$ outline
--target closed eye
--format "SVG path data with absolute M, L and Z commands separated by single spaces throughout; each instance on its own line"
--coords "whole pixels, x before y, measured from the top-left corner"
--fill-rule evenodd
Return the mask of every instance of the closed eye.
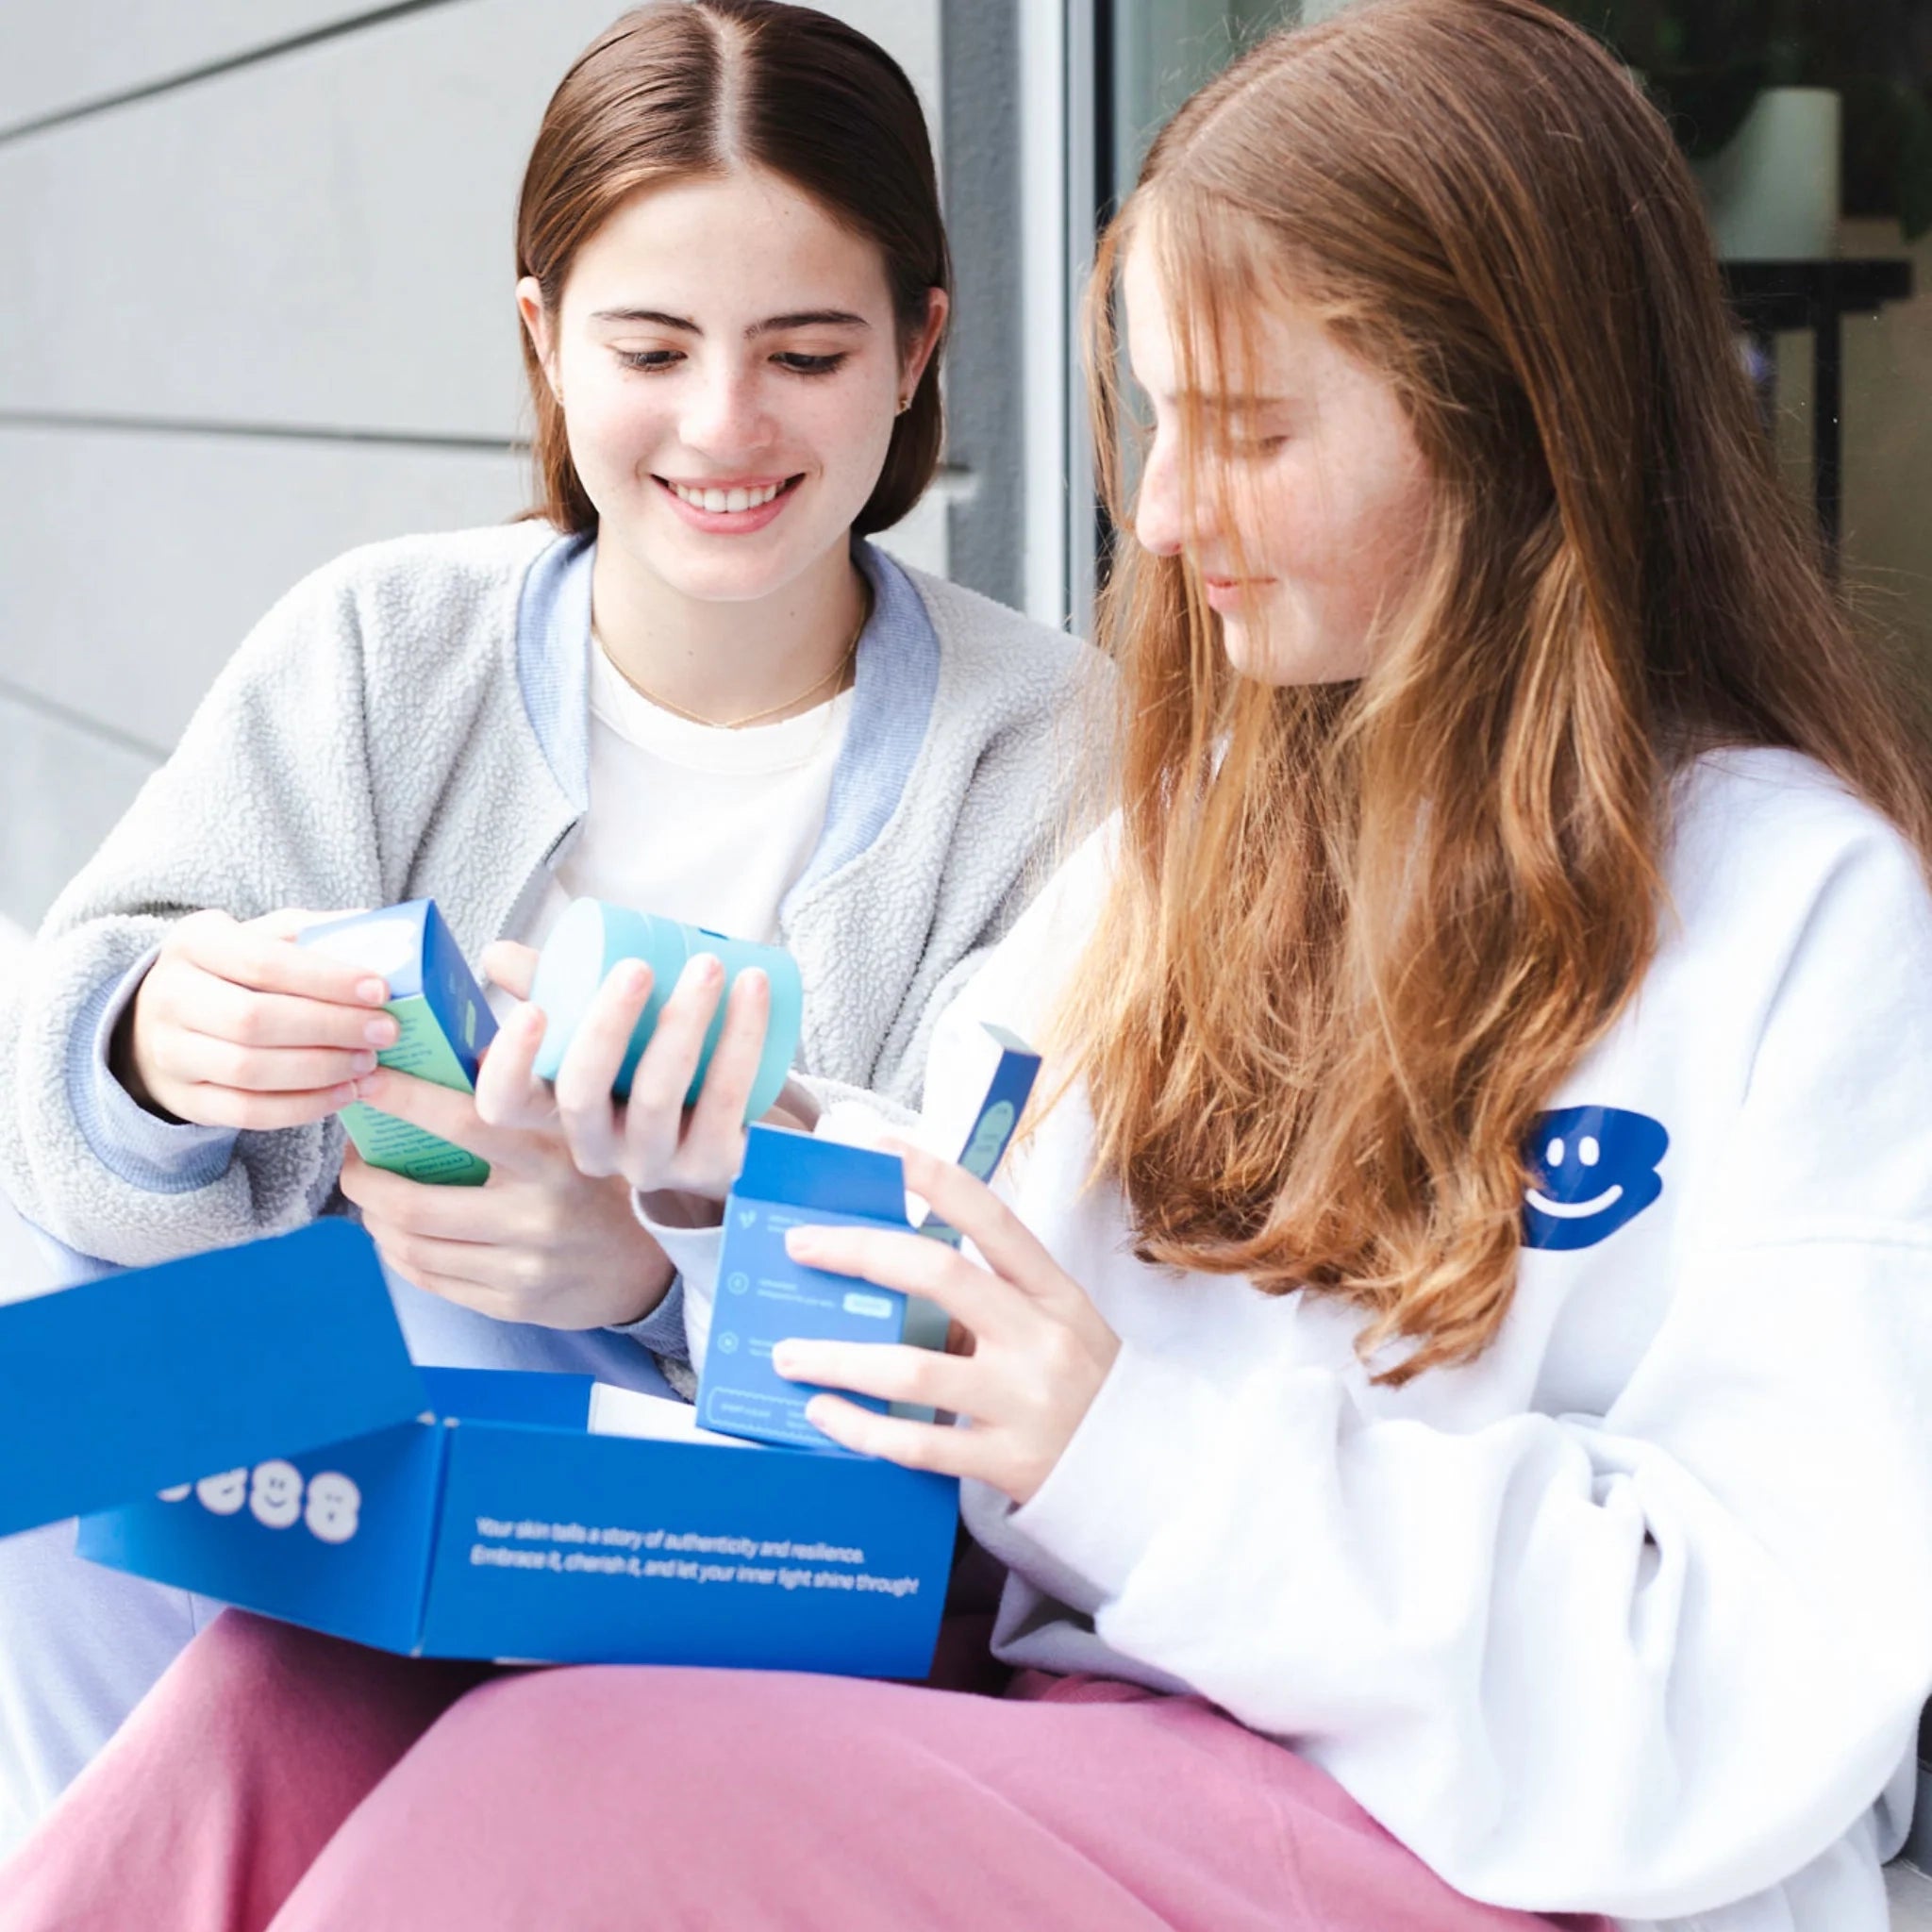
M 846 352 L 814 355 L 798 352 L 781 352 L 771 358 L 774 365 L 788 373 L 808 376 L 828 375 L 841 367 L 847 358 Z M 675 367 L 687 359 L 683 352 L 666 349 L 643 351 L 614 351 L 620 362 L 626 367 L 644 373 L 659 373 Z

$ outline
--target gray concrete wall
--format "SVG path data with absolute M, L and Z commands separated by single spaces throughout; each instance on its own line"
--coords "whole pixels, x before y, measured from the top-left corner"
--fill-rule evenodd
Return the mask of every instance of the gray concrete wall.
M 0 916 L 32 924 L 175 741 L 203 689 L 252 623 L 296 577 L 346 547 L 387 535 L 502 520 L 525 499 L 525 417 L 510 286 L 515 187 L 545 99 L 573 57 L 622 9 L 621 0 L 93 0 L 86 7 L 0 1 Z M 829 8 L 878 38 L 908 70 L 943 138 L 942 0 L 832 0 Z M 963 465 L 887 541 L 911 560 L 945 571 L 951 508 L 974 500 L 982 478 Z M 964 290 L 962 331 L 998 310 Z M 1000 461 L 998 416 L 974 460 Z

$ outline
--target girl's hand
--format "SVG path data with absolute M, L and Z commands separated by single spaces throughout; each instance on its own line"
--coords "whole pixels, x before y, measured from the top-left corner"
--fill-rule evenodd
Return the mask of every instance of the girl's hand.
M 912 1346 L 789 1339 L 773 1349 L 774 1367 L 786 1378 L 954 1412 L 970 1422 L 965 1429 L 876 1414 L 833 1394 L 814 1396 L 807 1418 L 841 1445 L 910 1467 L 978 1478 L 1023 1505 L 1031 1499 L 1058 1461 L 1112 1367 L 1121 1344 L 1086 1293 L 991 1190 L 965 1170 L 902 1143 L 889 1143 L 904 1159 L 908 1186 L 976 1246 L 986 1266 L 924 1235 L 850 1227 L 799 1227 L 788 1233 L 787 1251 L 798 1262 L 931 1299 L 970 1337 L 970 1354 L 942 1353 Z
M 191 914 L 175 925 L 124 1015 L 109 1051 L 112 1072 L 134 1099 L 149 1110 L 186 1123 L 256 1130 L 283 1128 L 318 1122 L 354 1099 L 353 1080 L 374 1069 L 377 1051 L 394 1043 L 398 1024 L 381 1009 L 389 989 L 367 970 L 292 942 L 300 929 L 332 914 L 286 908 L 242 924 L 216 909 Z
M 425 1185 L 370 1166 L 350 1149 L 340 1178 L 343 1193 L 362 1210 L 365 1226 L 394 1271 L 419 1287 L 499 1320 L 573 1330 L 628 1324 L 658 1306 L 674 1275 L 670 1261 L 634 1216 L 629 1187 L 621 1179 L 595 1179 L 579 1173 L 556 1122 L 523 1129 L 486 1123 L 473 1097 L 386 1069 L 358 1082 L 357 1097 L 472 1152 L 491 1164 L 491 1176 L 481 1188 Z M 486 1071 L 503 1041 L 500 1033 L 483 1060 Z
M 745 1143 L 744 1114 L 761 1054 L 769 1012 L 769 979 L 756 969 L 741 974 L 732 986 L 724 1024 L 696 1106 L 683 1105 L 724 986 L 724 965 L 712 955 L 690 959 L 634 1072 L 629 1101 L 616 1102 L 611 1088 L 653 985 L 648 966 L 622 961 L 610 974 L 580 1022 L 552 1087 L 536 1077 L 533 1064 L 543 1035 L 544 1015 L 525 1003 L 505 1022 L 483 1064 L 477 1086 L 476 1107 L 485 1123 L 507 1127 L 557 1128 L 580 1172 L 592 1178 L 620 1177 L 645 1196 L 648 1209 L 661 1222 L 698 1224 L 712 1219 L 741 1166 Z M 499 942 L 484 953 L 484 969 L 496 983 L 523 997 L 528 993 L 534 957 L 528 948 Z

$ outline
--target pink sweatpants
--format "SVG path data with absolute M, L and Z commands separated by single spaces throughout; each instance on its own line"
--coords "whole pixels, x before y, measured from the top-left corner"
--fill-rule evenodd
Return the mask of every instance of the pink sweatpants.
M 1055 1928 L 1055 1932 L 1293 1927 L 1330 1932 L 1496 1932 L 1557 1924 L 1464 1900 L 1395 1842 L 1325 1775 L 1201 1702 L 1094 1680 L 1022 1677 L 1008 1696 L 801 1675 L 632 1667 L 508 1672 L 408 1661 L 230 1611 L 198 1638 L 0 1878 L 0 1932 L 630 1932 L 630 1928 Z

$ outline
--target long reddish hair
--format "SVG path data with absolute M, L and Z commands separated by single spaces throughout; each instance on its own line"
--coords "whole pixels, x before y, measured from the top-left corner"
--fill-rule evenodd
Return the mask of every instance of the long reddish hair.
M 1932 853 L 1932 778 L 1897 681 L 1851 627 L 1822 576 L 1815 531 L 1782 491 L 1734 343 L 1693 180 L 1638 84 L 1586 35 L 1529 0 L 1366 0 L 1324 25 L 1266 40 L 1190 101 L 1155 142 L 1135 192 L 1103 242 L 1090 308 L 1102 449 L 1121 424 L 1109 296 L 1129 238 L 1151 247 L 1176 339 L 1183 394 L 1238 361 L 1257 305 L 1287 290 L 1395 387 L 1434 483 L 1411 594 L 1359 683 L 1273 689 L 1231 671 L 1191 564 L 1122 546 L 1101 623 L 1122 672 L 1121 861 L 1059 1025 L 1091 1094 L 1100 1165 L 1124 1183 L 1142 1253 L 1158 1263 L 1250 1275 L 1263 1290 L 1342 1295 L 1365 1313 L 1359 1346 L 1390 1381 L 1476 1356 L 1498 1331 L 1514 1290 L 1529 1124 L 1631 997 L 1656 949 L 1673 773 L 1716 743 L 1790 746 L 1819 760 Z M 1183 463 L 1214 489 L 1215 418 L 1183 417 Z M 1117 523 L 1132 523 L 1118 460 L 1106 477 Z
M 756 165 L 785 179 L 881 250 L 904 345 L 926 324 L 929 289 L 951 290 L 950 260 L 929 138 L 918 97 L 901 67 L 865 34 L 821 11 L 774 0 L 659 0 L 624 14 L 578 58 L 550 98 L 524 176 L 516 225 L 516 275 L 534 277 L 553 316 L 578 252 L 620 204 L 641 189 Z M 853 526 L 859 536 L 891 526 L 910 510 L 936 473 L 943 439 L 939 345 L 934 350 L 908 408 L 896 421 L 879 480 Z M 535 413 L 536 514 L 573 533 L 594 530 L 598 517 L 571 459 L 564 417 L 526 332 L 521 332 L 525 375 Z

